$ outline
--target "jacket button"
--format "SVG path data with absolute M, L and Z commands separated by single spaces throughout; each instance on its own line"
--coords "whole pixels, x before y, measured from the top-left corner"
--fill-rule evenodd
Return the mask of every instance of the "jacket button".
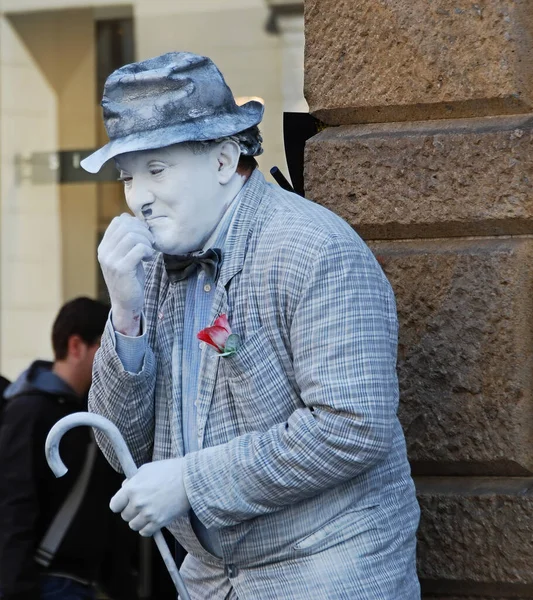
M 228 564 L 226 565 L 225 566 L 225 573 L 228 578 L 233 578 L 237 576 L 238 572 L 238 568 L 233 564 Z

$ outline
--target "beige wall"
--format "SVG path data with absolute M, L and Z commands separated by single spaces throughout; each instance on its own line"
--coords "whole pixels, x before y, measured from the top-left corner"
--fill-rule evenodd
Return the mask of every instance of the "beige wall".
M 308 105 L 303 93 L 304 83 L 304 23 L 303 16 L 297 12 L 284 15 L 279 15 L 277 19 L 281 49 L 282 80 L 282 93 L 283 111 L 298 112 L 308 112 Z
M 49 149 L 72 150 L 95 147 L 96 141 L 95 49 L 93 12 L 82 9 L 23 14 L 11 17 L 13 24 L 25 40 L 27 46 L 53 90 L 57 105 L 57 132 L 58 146 Z M 95 259 L 97 210 L 96 184 L 61 184 L 59 188 L 62 250 L 62 300 L 66 301 L 78 295 L 94 296 L 96 291 L 96 264 Z
M 130 5 L 133 3 L 126 0 L 114 0 L 111 2 L 107 0 L 20 0 L 0 0 L 0 11 L 7 13 L 20 13 L 30 11 L 36 11 L 81 8 L 86 9 L 96 7 L 114 5 Z
M 61 300 L 61 263 L 60 206 L 59 185 L 52 183 L 36 186 L 27 179 L 17 180 L 15 157 L 28 157 L 33 152 L 46 152 L 57 148 L 57 100 L 54 92 L 21 35 L 8 19 L 0 18 L 0 63 L 2 74 L 0 91 L 1 197 L 1 340 L 1 371 L 10 377 L 18 373 L 34 356 L 49 356 L 49 331 L 52 318 Z
M 65 50 L 59 62 L 60 84 L 57 89 L 59 114 L 59 146 L 61 150 L 76 150 L 82 148 L 91 148 L 96 146 L 96 121 L 97 117 L 94 21 L 92 11 L 88 10 L 59 12 L 61 37 L 59 47 Z M 80 295 L 96 296 L 97 263 L 96 259 L 97 195 L 97 185 L 90 183 L 61 184 L 61 217 L 63 248 L 63 301 L 68 300 Z
M 75 10 L 43 13 L 29 13 L 2 18 L 1 61 L 2 76 L 1 133 L 2 154 L 1 187 L 2 209 L 1 284 L 1 372 L 12 378 L 35 357 L 51 358 L 50 328 L 59 306 L 67 299 L 80 294 L 94 296 L 96 289 L 96 196 L 94 184 L 59 185 L 55 182 L 38 184 L 32 182 L 29 164 L 24 167 L 26 177 L 20 182 L 14 167 L 16 155 L 29 160 L 32 153 L 91 147 L 95 144 L 94 40 L 92 11 Z

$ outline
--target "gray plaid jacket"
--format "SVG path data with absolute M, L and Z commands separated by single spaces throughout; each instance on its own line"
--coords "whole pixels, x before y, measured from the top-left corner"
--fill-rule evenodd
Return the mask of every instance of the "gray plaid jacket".
M 420 597 L 415 568 L 415 535 L 419 514 L 402 431 L 397 418 L 398 388 L 396 371 L 397 319 L 393 291 L 371 252 L 347 223 L 326 209 L 267 183 L 257 169 L 249 180 L 230 230 L 211 315 L 227 314 L 232 330 L 242 338 L 236 355 L 219 359 L 210 347 L 203 347 L 197 399 L 198 451 L 185 457 L 185 485 L 192 508 L 206 527 L 218 529 L 224 558 L 218 559 L 202 549 L 187 518 L 178 519 L 169 528 L 196 560 L 224 574 L 239 598 L 307 599 L 319 589 L 324 598 L 415 600 Z M 145 307 L 148 347 L 140 374 L 125 372 L 115 350 L 113 330 L 108 326 L 95 361 L 89 408 L 113 421 L 123 434 L 138 464 L 183 455 L 181 404 L 181 360 L 174 358 L 181 344 L 186 282 L 169 285 L 161 256 L 147 268 Z M 200 582 L 196 598 L 224 598 L 227 592 L 202 589 L 201 568 L 185 575 Z M 120 469 L 105 437 L 97 438 L 110 462 Z

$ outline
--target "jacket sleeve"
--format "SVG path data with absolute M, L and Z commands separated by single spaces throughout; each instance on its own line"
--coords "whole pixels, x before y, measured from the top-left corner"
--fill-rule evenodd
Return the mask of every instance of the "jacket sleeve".
M 344 235 L 325 241 L 319 253 L 309 258 L 303 286 L 298 293 L 297 303 L 290 321 L 290 339 L 294 371 L 303 406 L 293 412 L 287 420 L 264 432 L 251 433 L 238 437 L 223 445 L 206 448 L 185 457 L 185 486 L 191 506 L 205 526 L 218 528 L 232 525 L 317 495 L 324 490 L 353 478 L 385 458 L 390 450 L 398 401 L 398 387 L 396 369 L 397 321 L 394 297 L 389 284 L 369 249 Z
M 0 430 L 0 583 L 4 600 L 39 600 L 39 573 L 34 558 L 35 549 L 37 542 L 37 521 L 39 517 L 39 506 L 37 490 L 38 470 L 43 467 L 35 448 L 39 447 L 44 458 L 44 446 L 47 430 L 38 426 L 38 420 L 35 414 L 23 409 L 23 402 L 18 398 L 4 408 Z
M 89 394 L 88 409 L 107 418 L 117 426 L 128 446 L 135 462 L 139 466 L 151 460 L 154 435 L 154 405 L 153 401 L 156 376 L 156 362 L 153 352 L 147 343 L 141 370 L 137 373 L 131 373 L 125 369 L 116 351 L 115 334 L 110 318 L 105 327 L 100 348 L 94 359 L 92 384 Z M 99 446 L 110 464 L 118 471 L 122 470 L 109 439 L 99 431 L 95 431 L 95 436 Z

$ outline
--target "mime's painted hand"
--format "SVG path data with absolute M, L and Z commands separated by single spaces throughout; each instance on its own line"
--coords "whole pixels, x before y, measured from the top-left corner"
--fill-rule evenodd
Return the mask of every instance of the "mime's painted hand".
M 146 224 L 131 215 L 124 213 L 111 221 L 98 248 L 98 256 L 103 276 L 107 286 L 113 313 L 113 324 L 116 330 L 127 335 L 139 336 L 140 316 L 144 301 L 144 294 L 145 274 L 143 262 L 153 259 L 156 253 L 153 247 L 154 239 Z
M 184 458 L 179 458 L 157 461 L 143 465 L 133 477 L 124 481 L 121 488 L 113 497 L 110 502 L 110 507 L 113 512 L 120 512 L 123 519 L 128 522 L 131 528 L 146 537 L 152 536 L 155 532 L 179 517 L 186 515 L 190 508 L 190 504 L 187 497 L 183 480 L 183 474 Z

